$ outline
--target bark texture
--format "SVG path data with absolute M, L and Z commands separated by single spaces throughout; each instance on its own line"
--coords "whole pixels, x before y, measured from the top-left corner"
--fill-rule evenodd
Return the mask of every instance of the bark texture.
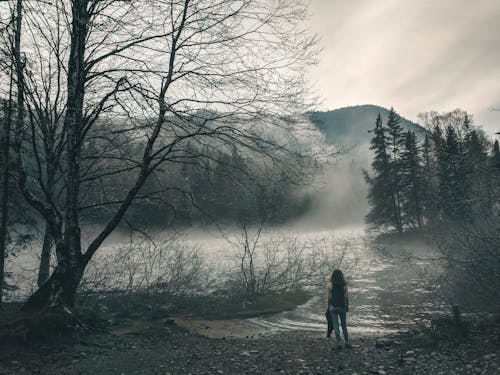
M 53 242 L 48 225 L 46 225 L 42 247 L 40 263 L 37 281 L 37 285 L 40 287 L 49 279 L 50 271 L 50 266 L 52 250 Z
M 58 265 L 50 277 L 28 300 L 23 307 L 23 311 L 43 311 L 52 308 L 67 308 L 71 309 L 75 304 L 75 299 L 76 291 L 83 275 L 84 265 L 81 260 L 79 265 L 73 264 L 71 267 L 68 263 Z

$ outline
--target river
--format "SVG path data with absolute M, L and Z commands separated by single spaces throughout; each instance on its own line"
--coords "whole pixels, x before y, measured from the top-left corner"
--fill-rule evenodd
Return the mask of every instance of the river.
M 408 263 L 392 258 L 381 252 L 367 240 L 361 228 L 353 228 L 330 230 L 304 230 L 294 228 L 286 230 L 274 230 L 262 233 L 260 241 L 267 241 L 274 238 L 293 238 L 299 243 L 324 244 L 334 256 L 341 260 L 341 264 L 336 265 L 344 270 L 348 279 L 350 299 L 350 311 L 348 315 L 348 323 L 352 333 L 367 335 L 374 335 L 406 330 L 417 324 L 428 324 L 428 317 L 445 310 L 445 306 L 433 301 L 432 291 L 425 287 L 426 283 L 421 271 L 424 265 L 417 262 Z M 253 325 L 261 327 L 267 331 L 302 330 L 314 332 L 324 331 L 326 306 L 325 289 L 330 270 L 324 276 L 324 283 L 307 287 L 313 297 L 306 303 L 293 310 L 273 315 L 249 319 Z M 236 269 L 241 259 L 240 250 L 236 244 L 242 238 L 240 233 L 233 231 L 224 232 L 220 231 L 188 232 L 177 238 L 187 248 L 196 250 L 199 257 L 209 270 Z M 36 271 L 37 257 L 35 251 L 25 251 L 15 257 L 10 257 L 7 262 L 7 269 L 11 275 L 9 279 L 10 283 L 17 285 L 17 289 L 8 292 L 6 300 L 21 300 L 33 290 Z M 121 248 L 129 246 L 133 248 L 127 236 L 117 233 L 105 243 L 94 263 L 102 264 Z M 122 273 L 106 277 L 103 284 L 111 280 L 123 282 L 130 276 Z M 111 263 L 116 264 L 116 258 Z M 255 229 L 250 235 L 255 234 Z

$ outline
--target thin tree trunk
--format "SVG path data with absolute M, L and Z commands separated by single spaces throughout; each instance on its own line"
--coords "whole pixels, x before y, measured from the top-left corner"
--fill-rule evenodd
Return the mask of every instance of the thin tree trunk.
M 50 272 L 50 264 L 52 251 L 53 241 L 52 237 L 50 233 L 49 227 L 46 223 L 41 255 L 40 263 L 37 281 L 37 285 L 40 287 L 48 280 Z
M 12 100 L 13 78 L 13 71 L 11 71 L 10 85 L 9 90 L 9 101 L 7 109 L 7 119 L 5 129 L 5 137 L 4 158 L 5 163 L 4 168 L 4 172 L 2 208 L 2 215 L 0 227 L 0 307 L 2 302 L 5 276 L 4 270 L 5 264 L 4 262 L 6 253 L 7 239 L 8 207 L 10 170 L 9 172 L 10 154 L 10 137 L 12 113 Z M 17 93 L 17 116 L 16 121 L 18 125 L 23 120 L 23 106 L 24 98 L 22 69 L 23 69 L 20 57 L 21 29 L 22 21 L 22 4 L 21 0 L 17 0 L 16 9 L 14 44 L 14 49 L 13 53 L 14 57 L 13 66 L 15 64 Z
M 12 75 L 11 73 L 10 83 L 9 96 L 7 105 L 5 107 L 7 115 L 4 124 L 3 164 L 4 162 L 3 168 L 2 201 L 1 205 L 2 209 L 2 212 L 0 228 L 0 308 L 3 300 L 3 294 L 5 275 L 5 259 L 7 247 L 7 227 L 9 214 L 8 210 L 10 170 L 10 138 L 12 114 L 12 90 L 13 82 Z

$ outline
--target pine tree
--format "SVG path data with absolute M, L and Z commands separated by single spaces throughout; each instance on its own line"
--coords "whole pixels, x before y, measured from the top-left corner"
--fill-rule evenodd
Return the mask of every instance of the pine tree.
M 422 181 L 422 216 L 425 221 L 431 221 L 435 219 L 437 211 L 436 200 L 436 168 L 435 157 L 431 142 L 431 136 L 427 133 L 426 133 L 422 147 L 422 174 L 423 172 Z
M 389 188 L 391 189 L 392 197 L 392 212 L 394 225 L 399 233 L 403 232 L 403 228 L 401 206 L 401 168 L 402 152 L 404 145 L 403 129 L 401 125 L 401 118 L 391 107 L 387 121 L 387 132 L 388 136 L 387 151 L 389 158 L 390 181 Z
M 444 219 L 454 216 L 454 210 L 455 206 L 454 202 L 455 190 L 455 181 L 456 177 L 454 173 L 455 168 L 453 167 L 458 149 L 455 132 L 453 128 L 449 127 L 446 130 L 445 139 L 438 155 L 439 165 L 439 169 L 438 173 L 439 179 L 439 205 Z
M 492 154 L 491 159 L 491 164 L 493 167 L 494 168 L 500 171 L 500 148 L 498 140 L 495 140 L 493 146 Z
M 433 128 L 426 137 L 422 147 L 422 161 L 424 189 L 423 200 L 423 211 L 424 221 L 435 220 L 446 222 L 466 222 L 480 217 L 484 218 L 497 213 L 499 191 L 497 178 L 495 178 L 494 165 L 500 166 L 500 152 L 498 142 L 494 143 L 491 155 L 487 151 L 490 146 L 491 142 L 481 129 L 474 127 L 471 116 L 461 109 L 449 113 L 439 114 L 432 114 L 432 121 L 426 121 Z
M 387 151 L 387 141 L 386 130 L 383 125 L 380 113 L 376 120 L 375 127 L 372 131 L 374 135 L 371 141 L 371 145 L 370 149 L 374 151 L 374 158 L 371 164 L 373 170 L 374 176 L 372 177 L 365 171 L 365 178 L 368 184 L 368 199 L 370 206 L 370 210 L 366 217 L 366 221 L 376 228 L 382 227 L 394 224 L 392 207 L 393 199 L 392 192 L 390 188 L 390 175 L 389 170 L 390 160 Z
M 491 210 L 491 201 L 489 191 L 489 181 L 491 177 L 487 171 L 488 165 L 487 143 L 484 136 L 479 130 L 469 127 L 464 139 L 463 162 L 462 174 L 466 180 L 463 188 L 466 194 L 465 198 L 469 198 L 470 202 L 467 206 L 471 207 L 479 213 L 483 214 Z
M 447 126 L 445 137 L 439 157 L 439 202 L 444 220 L 463 221 L 470 213 L 470 189 L 469 170 L 466 168 L 462 142 L 453 126 Z
M 423 205 L 425 184 L 423 176 L 423 171 L 420 151 L 418 147 L 415 133 L 408 131 L 404 136 L 405 141 L 401 164 L 401 174 L 402 172 L 401 185 L 402 217 L 404 225 L 421 228 L 423 224 L 422 216 L 423 212 Z

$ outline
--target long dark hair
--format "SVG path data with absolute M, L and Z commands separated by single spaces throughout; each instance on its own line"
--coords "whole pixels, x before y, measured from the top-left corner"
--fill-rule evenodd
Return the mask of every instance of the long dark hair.
M 331 282 L 332 286 L 335 285 L 345 286 L 346 284 L 342 271 L 338 269 L 335 269 L 332 274 L 331 277 Z

